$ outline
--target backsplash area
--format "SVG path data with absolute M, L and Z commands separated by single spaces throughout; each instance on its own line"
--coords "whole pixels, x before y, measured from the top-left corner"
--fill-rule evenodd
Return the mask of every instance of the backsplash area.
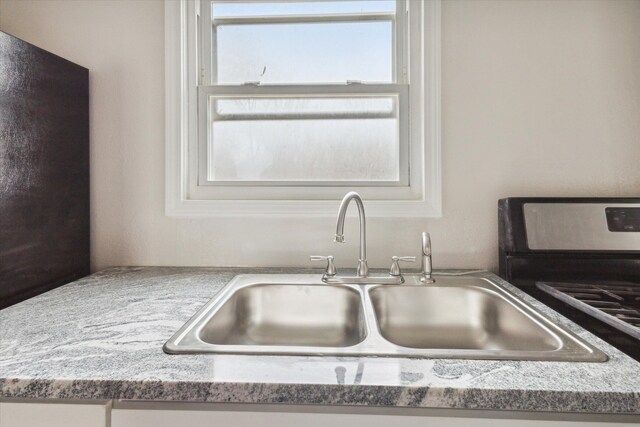
M 421 230 L 429 230 L 434 244 L 434 267 L 487 268 L 497 271 L 497 199 L 509 196 L 635 196 L 640 186 L 638 170 L 640 125 L 637 101 L 640 97 L 640 29 L 636 2 L 551 2 L 542 7 L 536 2 L 472 1 L 445 1 L 442 5 L 442 218 L 368 218 L 369 262 L 372 267 L 387 267 L 392 255 L 419 255 Z M 101 2 L 2 0 L 0 4 L 0 29 L 91 69 L 91 176 L 92 270 L 118 265 L 310 266 L 308 254 L 334 254 L 339 267 L 350 266 L 358 250 L 356 218 L 348 216 L 345 234 L 352 237 L 343 246 L 332 243 L 335 214 L 318 218 L 173 218 L 165 216 L 164 109 L 164 3 L 157 1 Z

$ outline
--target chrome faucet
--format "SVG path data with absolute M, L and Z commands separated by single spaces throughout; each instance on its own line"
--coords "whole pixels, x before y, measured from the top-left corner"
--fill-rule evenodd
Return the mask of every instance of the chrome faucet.
M 421 274 L 420 281 L 425 284 L 434 283 L 436 282 L 432 277 L 431 241 L 429 233 L 423 231 L 422 236 L 422 243 L 421 247 L 422 253 L 422 257 Z
M 351 201 L 354 200 L 358 208 L 360 224 L 360 250 L 357 268 L 357 276 L 353 277 L 343 276 L 338 276 L 333 260 L 333 256 L 311 256 L 310 261 L 327 261 L 327 266 L 321 280 L 326 283 L 333 284 L 401 284 L 405 282 L 399 266 L 399 261 L 410 262 L 415 261 L 415 257 L 400 257 L 396 256 L 392 257 L 392 263 L 388 275 L 380 277 L 370 277 L 366 256 L 366 220 L 363 202 L 358 193 L 354 192 L 349 192 L 344 197 L 340 205 L 338 214 L 336 230 L 334 241 L 340 243 L 344 243 L 344 223 L 347 209 Z
M 360 249 L 357 270 L 358 277 L 367 277 L 369 271 L 366 256 L 366 222 L 364 206 L 361 198 L 357 192 L 349 192 L 344 197 L 340 205 L 337 221 L 336 232 L 334 240 L 335 242 L 344 243 L 344 223 L 347 209 L 351 201 L 354 199 L 358 209 L 360 224 Z

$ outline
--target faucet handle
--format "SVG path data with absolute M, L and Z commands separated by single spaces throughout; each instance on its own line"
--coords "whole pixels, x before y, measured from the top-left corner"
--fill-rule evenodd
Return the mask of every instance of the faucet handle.
M 394 256 L 390 259 L 392 259 L 392 264 L 389 273 L 389 275 L 394 276 L 401 276 L 401 271 L 399 265 L 399 261 L 410 262 L 415 262 L 417 257 L 413 256 L 406 256 L 402 257 Z
M 431 241 L 430 234 L 426 232 L 422 232 L 422 252 L 423 256 L 431 256 L 432 249 L 431 248 Z
M 335 276 L 336 274 L 336 269 L 333 261 L 334 257 L 330 255 L 328 256 L 310 256 L 310 261 L 327 261 L 327 267 L 326 265 L 325 275 L 329 277 Z
M 432 276 L 432 253 L 430 233 L 424 232 L 422 234 L 422 256 L 421 275 L 420 282 L 427 284 L 436 283 Z

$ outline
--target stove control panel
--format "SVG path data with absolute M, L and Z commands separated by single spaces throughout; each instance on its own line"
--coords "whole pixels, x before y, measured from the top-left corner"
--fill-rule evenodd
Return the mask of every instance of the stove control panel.
M 610 232 L 640 232 L 640 208 L 630 207 L 606 207 L 605 212 L 607 221 L 607 225 Z
M 550 251 L 627 251 L 640 252 L 640 203 L 609 203 L 583 202 L 566 203 L 524 202 L 523 209 L 527 245 L 530 250 Z

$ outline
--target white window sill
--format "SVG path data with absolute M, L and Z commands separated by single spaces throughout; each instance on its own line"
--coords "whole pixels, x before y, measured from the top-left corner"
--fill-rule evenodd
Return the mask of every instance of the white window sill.
M 332 217 L 336 215 L 340 202 L 339 200 L 325 201 L 283 201 L 279 200 L 269 201 L 247 201 L 195 200 L 183 200 L 174 204 L 167 203 L 165 211 L 167 216 L 178 217 Z M 395 218 L 408 217 L 441 217 L 441 208 L 424 201 L 373 201 L 365 201 L 366 207 L 366 213 L 368 217 L 391 217 Z

